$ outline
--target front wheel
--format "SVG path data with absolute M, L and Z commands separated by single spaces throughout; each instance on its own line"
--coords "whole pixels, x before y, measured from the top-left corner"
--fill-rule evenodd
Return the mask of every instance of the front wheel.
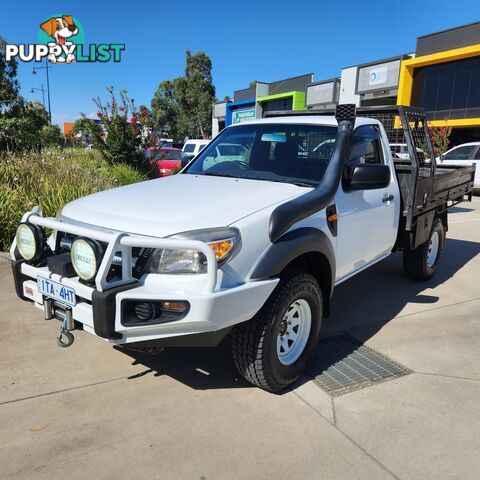
M 238 371 L 247 381 L 267 391 L 279 393 L 297 380 L 305 370 L 317 344 L 322 319 L 322 295 L 320 287 L 315 277 L 307 273 L 296 271 L 285 275 L 260 311 L 250 321 L 237 325 L 232 332 L 232 345 L 234 361 Z
M 427 241 L 419 246 L 415 249 L 404 252 L 403 261 L 404 269 L 407 275 L 414 280 L 425 281 L 431 279 L 438 269 L 439 261 L 443 252 L 445 244 L 445 230 L 441 221 L 438 217 L 434 221 L 430 235 Z

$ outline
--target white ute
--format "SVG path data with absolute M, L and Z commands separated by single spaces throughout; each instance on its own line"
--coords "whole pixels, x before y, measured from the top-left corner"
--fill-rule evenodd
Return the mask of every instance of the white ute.
M 146 349 L 183 345 L 214 346 L 231 333 L 234 361 L 241 375 L 253 384 L 272 392 L 280 392 L 299 378 L 316 348 L 322 319 L 328 315 L 333 287 L 398 250 L 403 250 L 405 271 L 413 279 L 426 280 L 434 275 L 444 246 L 447 227 L 447 207 L 471 197 L 475 167 L 437 167 L 429 143 L 422 112 L 406 106 L 356 114 L 354 105 L 338 106 L 336 116 L 307 112 L 299 116 L 292 112 L 225 128 L 181 174 L 93 194 L 65 205 L 55 218 L 43 218 L 38 208 L 24 215 L 10 252 L 17 296 L 44 310 L 45 317 L 62 319 L 59 346 L 68 346 L 74 341 L 71 331 L 78 327 L 115 345 Z M 393 162 L 389 142 L 406 143 L 410 148 L 409 158 Z M 383 121 L 401 118 L 403 128 L 386 128 L 375 116 Z M 224 144 L 235 155 L 222 154 Z

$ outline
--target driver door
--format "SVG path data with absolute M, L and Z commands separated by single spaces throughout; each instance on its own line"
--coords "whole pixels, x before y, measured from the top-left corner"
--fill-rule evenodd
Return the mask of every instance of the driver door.
M 369 190 L 348 190 L 348 175 L 357 164 L 365 163 L 385 164 L 391 157 L 384 150 L 380 131 L 376 126 L 366 125 L 357 128 L 352 138 L 350 156 L 345 171 L 344 179 L 336 195 L 336 205 L 338 217 L 338 232 L 336 249 L 337 263 L 337 281 L 340 281 L 390 252 L 395 242 L 398 225 L 399 197 L 398 187 L 392 174 L 388 187 Z

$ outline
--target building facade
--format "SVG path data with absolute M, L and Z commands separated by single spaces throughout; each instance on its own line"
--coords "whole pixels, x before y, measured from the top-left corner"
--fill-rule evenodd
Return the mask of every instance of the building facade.
M 451 146 L 470 141 L 480 140 L 480 21 L 447 30 L 418 37 L 415 52 L 343 68 L 339 77 L 314 82 L 313 73 L 269 83 L 259 82 L 253 87 L 234 92 L 234 102 L 219 102 L 214 105 L 212 120 L 213 136 L 227 125 L 262 117 L 265 112 L 277 110 L 331 109 L 338 103 L 353 103 L 358 106 L 409 105 L 424 108 L 431 126 L 452 126 Z

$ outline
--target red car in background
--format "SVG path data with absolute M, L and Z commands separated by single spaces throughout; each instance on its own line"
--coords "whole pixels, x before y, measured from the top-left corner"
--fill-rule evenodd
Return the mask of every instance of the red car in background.
M 155 148 L 151 147 L 146 150 L 146 155 L 151 167 L 153 177 L 162 177 L 172 175 L 178 172 L 190 159 L 179 149 L 169 147 Z

